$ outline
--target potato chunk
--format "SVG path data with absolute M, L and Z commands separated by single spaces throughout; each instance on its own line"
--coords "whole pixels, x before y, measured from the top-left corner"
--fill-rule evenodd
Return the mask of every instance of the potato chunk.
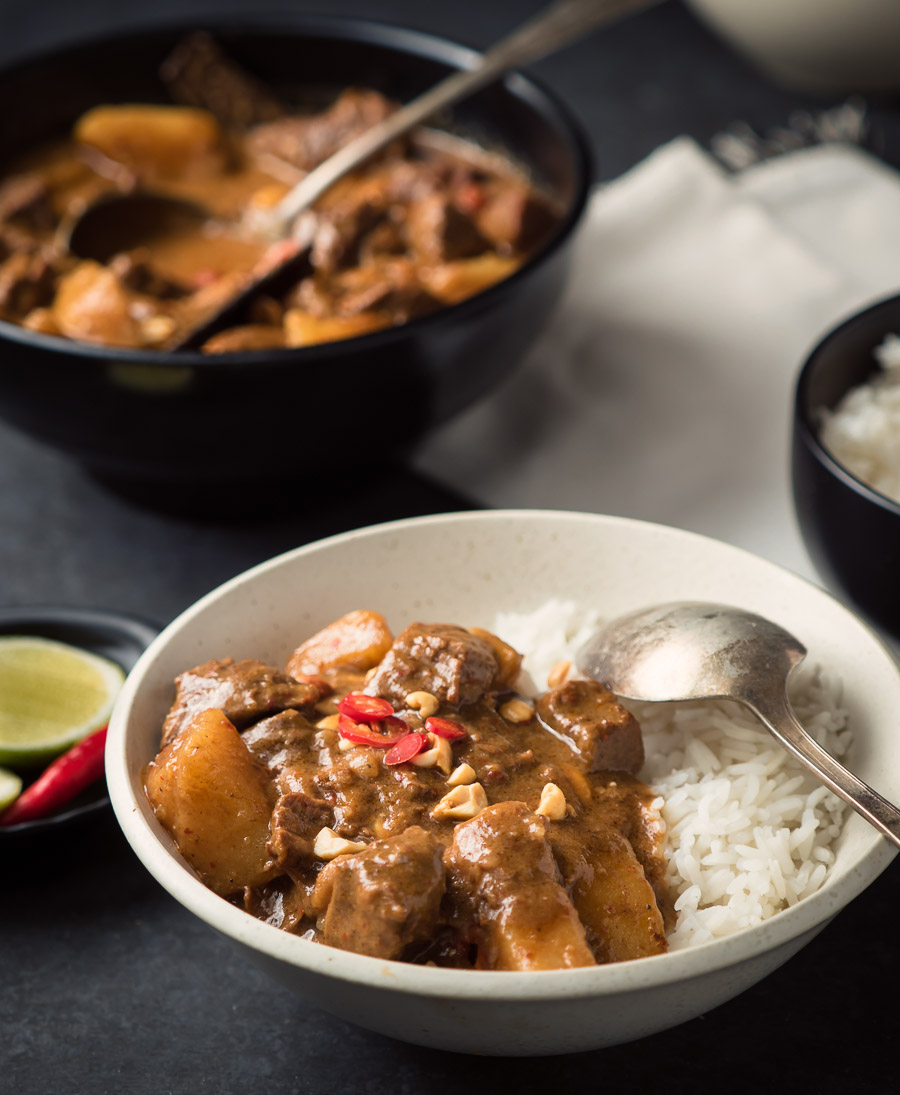
M 139 325 L 130 314 L 130 305 L 135 298 L 125 290 L 112 272 L 94 261 L 83 261 L 61 279 L 51 311 L 51 319 L 58 331 L 70 338 L 109 345 L 128 347 L 140 346 L 143 342 Z
M 478 816 L 455 827 L 453 841 L 444 854 L 449 894 L 461 922 L 478 938 L 480 967 L 501 970 L 543 970 L 589 966 L 597 964 L 586 941 L 584 928 L 562 884 L 547 836 L 548 823 L 522 802 L 504 801 L 482 811 Z
M 594 952 L 601 963 L 623 961 L 667 952 L 667 943 L 664 922 L 652 887 L 629 841 L 612 828 L 596 822 L 588 828 L 565 836 L 559 829 L 551 830 L 551 841 L 556 859 Z
M 248 324 L 227 329 L 212 336 L 202 345 L 202 352 L 210 354 L 248 352 L 260 350 L 281 348 L 285 346 L 285 338 L 281 327 L 261 324 Z
M 377 665 L 391 647 L 393 637 L 383 616 L 376 612 L 367 610 L 354 610 L 341 617 L 300 645 L 288 659 L 285 671 L 292 676 L 321 673 L 333 669 L 351 669 L 365 671 Z
M 224 897 L 243 888 L 261 885 L 272 875 L 266 844 L 270 834 L 270 820 L 275 794 L 269 777 L 254 761 L 235 728 L 220 710 L 210 709 L 199 713 L 187 729 L 162 749 L 155 760 L 145 771 L 145 790 L 159 820 L 169 832 L 184 857 L 210 888 Z
M 491 632 L 478 627 L 469 627 L 469 632 L 484 640 L 491 646 L 498 663 L 498 670 L 493 683 L 493 687 L 500 690 L 513 688 L 520 673 L 523 656 L 510 645 Z
M 353 315 L 316 317 L 298 309 L 291 309 L 285 313 L 284 322 L 286 342 L 289 347 L 300 347 L 351 338 L 390 326 L 393 322 L 389 314 L 378 312 L 363 312 Z
M 100 105 L 85 113 L 76 124 L 74 132 L 76 140 L 98 149 L 101 153 L 146 178 L 160 178 L 208 176 L 221 172 L 226 165 L 226 146 L 223 132 L 213 115 L 203 110 L 188 107 L 141 104 Z
M 493 252 L 487 252 L 472 258 L 464 258 L 427 268 L 422 271 L 422 279 L 429 291 L 445 304 L 457 303 L 482 291 L 511 275 L 521 264 L 521 259 L 501 256 Z

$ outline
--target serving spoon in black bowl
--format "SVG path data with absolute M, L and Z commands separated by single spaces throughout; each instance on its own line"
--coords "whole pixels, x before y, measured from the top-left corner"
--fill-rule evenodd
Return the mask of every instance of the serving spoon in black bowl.
M 621 617 L 602 628 L 577 654 L 578 668 L 624 699 L 655 702 L 729 698 L 747 707 L 796 759 L 892 842 L 900 847 L 900 810 L 849 771 L 817 743 L 796 718 L 787 695 L 787 678 L 808 652 L 788 631 L 764 617 L 735 607 L 703 602 L 674 602 Z
M 279 292 L 285 280 L 294 280 L 306 259 L 308 245 L 295 230 L 299 217 L 337 181 L 428 118 L 471 95 L 505 73 L 547 56 L 603 25 L 609 24 L 635 11 L 654 6 L 662 0 L 558 0 L 505 37 L 484 54 L 476 68 L 454 73 L 351 141 L 310 171 L 270 210 L 256 210 L 240 230 L 270 244 L 245 283 L 226 302 L 217 306 L 189 331 L 178 333 L 164 348 L 168 350 L 195 349 L 230 321 L 251 298 L 261 291 Z M 136 246 L 133 226 L 146 226 L 149 235 L 167 223 L 183 226 L 193 224 L 198 231 L 214 222 L 208 210 L 196 203 L 147 191 L 104 196 L 88 206 L 66 226 L 62 241 L 75 256 L 106 262 L 112 253 Z

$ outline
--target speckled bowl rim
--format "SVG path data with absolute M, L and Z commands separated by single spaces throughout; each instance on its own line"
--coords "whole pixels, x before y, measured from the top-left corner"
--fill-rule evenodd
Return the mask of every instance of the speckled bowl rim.
M 725 938 L 662 955 L 612 965 L 561 971 L 517 972 L 459 971 L 381 960 L 338 950 L 286 933 L 252 917 L 211 892 L 163 842 L 162 830 L 137 799 L 128 766 L 129 714 L 144 677 L 159 654 L 179 631 L 218 601 L 273 569 L 292 566 L 292 561 L 325 552 L 344 542 L 403 534 L 406 529 L 443 525 L 443 532 L 513 521 L 566 524 L 570 533 L 584 525 L 658 537 L 661 551 L 673 544 L 717 554 L 722 566 L 731 566 L 739 574 L 749 568 L 789 587 L 802 588 L 831 605 L 858 641 L 869 643 L 871 656 L 879 659 L 895 685 L 895 705 L 900 707 L 900 671 L 889 650 L 876 633 L 830 595 L 799 576 L 736 547 L 683 530 L 627 518 L 549 510 L 497 510 L 444 515 L 391 522 L 337 535 L 282 554 L 249 570 L 218 587 L 181 614 L 148 647 L 126 681 L 111 720 L 106 753 L 107 778 L 113 809 L 128 841 L 151 874 L 178 901 L 214 929 L 270 959 L 346 982 L 409 994 L 458 1000 L 479 999 L 527 1001 L 605 997 L 684 981 L 751 960 L 822 926 L 863 890 L 889 865 L 898 850 L 854 814 L 846 824 L 868 829 L 855 862 L 839 876 L 831 876 L 820 890 L 761 924 Z

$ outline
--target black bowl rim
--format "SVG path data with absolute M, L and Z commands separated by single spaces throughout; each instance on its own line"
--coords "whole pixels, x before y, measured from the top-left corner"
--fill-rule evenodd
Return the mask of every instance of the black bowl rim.
M 465 300 L 395 326 L 350 338 L 310 346 L 218 355 L 204 354 L 198 351 L 158 351 L 98 345 L 46 335 L 0 319 L 0 337 L 61 356 L 109 363 L 164 367 L 236 369 L 280 366 L 343 355 L 348 345 L 363 351 L 403 339 L 408 331 L 455 322 L 457 318 L 483 310 L 556 252 L 573 232 L 584 212 L 593 184 L 594 166 L 590 143 L 583 128 L 563 101 L 540 81 L 515 70 L 500 79 L 518 99 L 540 106 L 551 122 L 570 142 L 576 166 L 577 186 L 568 211 L 545 244 L 508 277 Z M 103 35 L 87 35 L 67 40 L 0 68 L 0 81 L 7 75 L 91 45 L 109 45 L 150 33 L 188 33 L 206 26 L 223 28 L 230 32 L 281 31 L 286 34 L 323 33 L 334 38 L 391 47 L 461 69 L 473 68 L 483 56 L 478 50 L 438 35 L 378 20 L 318 14 L 258 14 L 220 14 L 205 20 L 199 13 L 196 17 L 175 21 L 142 21 Z
M 821 353 L 828 345 L 841 339 L 847 331 L 881 310 L 889 311 L 892 306 L 900 309 L 900 294 L 891 294 L 852 314 L 827 332 L 815 345 L 806 358 L 797 379 L 794 410 L 795 426 L 799 436 L 816 459 L 832 476 L 850 490 L 887 513 L 900 517 L 900 503 L 865 483 L 836 459 L 823 444 L 820 437 L 820 428 L 815 419 L 815 411 L 810 404 L 809 387 Z M 891 332 L 885 327 L 882 337 Z
M 13 628 L 20 625 L 26 627 L 58 626 L 118 632 L 145 649 L 161 631 L 161 626 L 145 617 L 112 609 L 96 608 L 84 608 L 46 604 L 26 604 L 19 606 L 0 607 L 0 634 L 14 634 Z M 111 804 L 105 788 L 96 798 L 47 817 L 0 828 L 0 845 L 52 830 L 57 830 L 106 811 Z

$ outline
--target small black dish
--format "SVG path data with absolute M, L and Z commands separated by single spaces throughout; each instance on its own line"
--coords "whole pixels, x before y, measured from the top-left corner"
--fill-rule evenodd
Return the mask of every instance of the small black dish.
M 330 481 L 338 469 L 364 470 L 375 460 L 404 459 L 427 433 L 494 388 L 521 360 L 556 304 L 565 283 L 573 239 L 584 212 L 592 180 L 591 156 L 579 125 L 555 95 L 516 72 L 472 95 L 453 109 L 453 128 L 514 158 L 560 206 L 562 218 L 546 243 L 513 275 L 469 299 L 404 324 L 350 339 L 295 349 L 263 350 L 223 355 L 122 349 L 69 341 L 0 321 L 0 415 L 14 426 L 68 454 L 107 485 L 148 506 L 225 517 L 265 513 L 280 496 L 298 509 L 306 505 L 311 484 Z M 188 32 L 208 29 L 238 63 L 295 102 L 314 90 L 365 84 L 405 102 L 453 71 L 474 67 L 478 52 L 432 35 L 361 20 L 306 15 L 269 17 L 256 13 L 230 21 L 221 15 L 174 26 L 154 25 L 73 45 L 0 69 L 0 98 L 18 107 L 0 115 L 0 142 L 4 160 L 68 130 L 82 111 L 103 102 L 169 102 L 158 75 L 160 64 Z
M 147 620 L 118 612 L 42 605 L 0 608 L 0 635 L 31 635 L 63 642 L 101 655 L 118 664 L 126 673 L 130 671 L 146 647 L 159 633 L 160 628 Z M 105 783 L 99 782 L 84 792 L 60 811 L 46 818 L 0 828 L 0 857 L 13 847 L 20 851 L 23 844 L 30 846 L 52 832 L 55 837 L 87 823 L 108 811 L 109 803 Z
M 863 483 L 837 461 L 825 448 L 820 439 L 822 409 L 833 409 L 850 389 L 866 382 L 879 368 L 874 352 L 888 334 L 900 332 L 900 296 L 894 296 L 865 309 L 827 334 L 812 351 L 799 374 L 793 415 L 792 476 L 794 507 L 809 557 L 827 586 L 847 599 L 874 626 L 900 641 L 900 504 Z

